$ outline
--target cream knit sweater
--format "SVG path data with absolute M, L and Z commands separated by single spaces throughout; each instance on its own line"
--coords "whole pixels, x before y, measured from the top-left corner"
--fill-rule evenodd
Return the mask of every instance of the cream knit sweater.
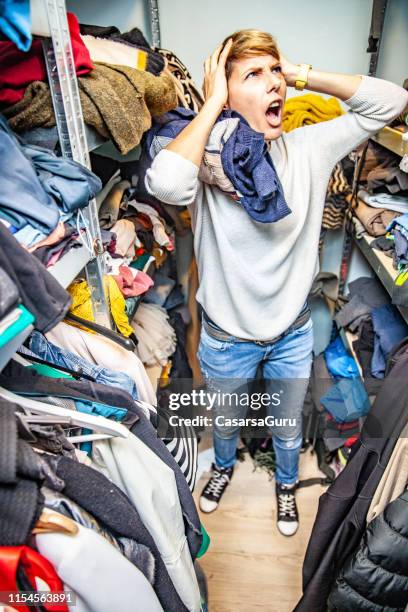
M 164 149 L 158 154 L 146 176 L 146 185 L 150 193 L 163 202 L 176 205 L 188 205 L 193 219 L 194 245 L 199 271 L 199 285 L 197 299 L 212 320 L 229 334 L 248 339 L 271 339 L 286 330 L 295 320 L 306 300 L 314 278 L 318 271 L 318 243 L 327 184 L 334 165 L 354 148 L 398 116 L 408 103 L 408 92 L 391 82 L 363 75 L 361 84 L 353 97 L 346 101 L 351 111 L 338 118 L 285 133 L 271 144 L 271 155 L 284 190 L 286 200 L 293 213 L 276 223 L 264 224 L 253 221 L 241 206 L 212 186 L 202 183 L 198 178 L 198 166 L 173 152 Z

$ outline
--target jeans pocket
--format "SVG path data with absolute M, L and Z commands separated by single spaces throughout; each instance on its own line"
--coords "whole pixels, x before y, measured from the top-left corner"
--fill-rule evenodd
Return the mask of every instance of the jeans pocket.
M 200 341 L 199 354 L 204 349 L 208 349 L 220 352 L 222 352 L 226 350 L 233 344 L 233 340 L 221 340 L 214 337 L 209 334 L 206 331 L 204 327 L 202 327 Z

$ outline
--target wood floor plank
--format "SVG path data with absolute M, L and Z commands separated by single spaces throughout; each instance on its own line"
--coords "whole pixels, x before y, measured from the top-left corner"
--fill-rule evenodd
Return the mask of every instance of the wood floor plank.
M 209 612 L 253 612 L 260 610 L 264 612 L 292 612 L 301 594 L 301 571 L 305 552 L 317 510 L 318 498 L 325 489 L 317 485 L 299 490 L 297 495 L 300 518 L 300 526 L 296 535 L 290 538 L 283 537 L 276 528 L 276 504 L 274 494 L 274 484 L 263 471 L 253 471 L 252 460 L 248 456 L 245 462 L 237 464 L 232 481 L 225 494 L 219 509 L 211 514 L 201 514 L 201 518 L 211 538 L 210 551 L 199 561 L 207 576 L 210 602 Z M 301 456 L 300 475 L 301 479 L 321 475 L 316 466 L 316 459 L 309 451 Z M 204 475 L 196 487 L 196 501 L 209 475 Z

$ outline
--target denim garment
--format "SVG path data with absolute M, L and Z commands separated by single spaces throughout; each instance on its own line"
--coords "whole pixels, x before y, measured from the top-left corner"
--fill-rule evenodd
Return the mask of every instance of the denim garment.
M 226 110 L 221 113 L 216 123 L 233 119 L 239 119 L 238 124 L 229 137 L 222 141 L 218 150 L 212 150 L 207 153 L 220 155 L 223 171 L 237 192 L 234 197 L 244 208 L 250 217 L 256 221 L 263 223 L 275 222 L 287 216 L 291 211 L 285 200 L 282 186 L 278 177 L 263 134 L 253 130 L 242 116 L 234 111 Z M 144 184 L 144 178 L 146 171 L 151 165 L 154 152 L 167 146 L 168 142 L 176 137 L 190 122 L 195 116 L 194 111 L 178 108 L 155 119 L 152 128 L 147 132 L 142 141 L 142 154 L 139 162 L 137 194 L 144 201 L 149 202 L 144 197 L 153 198 L 146 191 Z
M 289 331 L 283 338 L 271 343 L 242 342 L 232 336 L 226 341 L 216 339 L 208 334 L 202 325 L 198 356 L 202 371 L 210 391 L 225 393 L 250 393 L 249 381 L 255 379 L 258 367 L 262 363 L 266 392 L 270 394 L 278 392 L 282 400 L 280 405 L 266 407 L 268 415 L 278 419 L 289 419 L 295 422 L 271 427 L 274 448 L 276 455 L 276 481 L 283 484 L 294 484 L 298 479 L 298 467 L 299 455 L 302 443 L 302 408 L 307 389 L 312 360 L 313 338 L 313 324 L 310 318 L 301 328 Z M 236 447 L 239 434 L 239 427 L 218 426 L 214 422 L 214 443 L 216 464 L 220 467 L 230 467 L 236 462 Z M 228 405 L 214 407 L 214 417 L 221 414 L 228 418 L 245 418 L 248 406 L 238 405 L 232 402 Z
M 7 216 L 12 225 L 20 229 L 28 223 L 37 229 L 48 234 L 55 228 L 59 220 L 59 212 L 57 204 L 49 194 L 45 192 L 33 165 L 26 157 L 18 140 L 10 129 L 4 117 L 0 115 L 0 157 L 7 172 L 3 175 L 0 187 L 0 206 Z
M 375 335 L 374 344 L 374 350 L 371 365 L 372 375 L 377 378 L 384 378 L 387 359 L 392 349 L 408 335 L 408 327 L 394 306 L 387 305 L 372 309 L 372 318 Z
M 99 383 L 119 388 L 129 393 L 135 399 L 139 399 L 135 382 L 125 373 L 118 371 L 113 371 L 103 367 L 92 364 L 76 354 L 61 348 L 48 341 L 46 337 L 39 333 L 34 331 L 30 337 L 29 342 L 29 348 L 38 357 L 54 364 L 66 367 L 79 373 L 81 372 L 91 376 Z
M 32 145 L 23 145 L 23 152 L 33 165 L 44 190 L 57 204 L 65 213 L 73 212 L 88 205 L 89 200 L 93 198 L 102 188 L 102 183 L 96 175 L 80 163 L 64 158 L 59 157 L 49 150 Z

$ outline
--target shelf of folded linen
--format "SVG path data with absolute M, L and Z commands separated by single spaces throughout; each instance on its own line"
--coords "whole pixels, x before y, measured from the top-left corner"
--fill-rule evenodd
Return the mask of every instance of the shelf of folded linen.
M 399 129 L 387 126 L 372 137 L 373 140 L 384 147 L 400 156 L 408 154 L 408 126 L 403 126 Z
M 353 342 L 357 341 L 358 335 L 351 332 L 343 328 L 340 328 L 339 332 L 343 342 L 351 354 L 355 361 L 360 374 L 361 378 L 363 378 L 363 372 L 361 366 L 354 348 L 353 347 Z
M 28 336 L 33 330 L 34 317 L 24 306 L 20 305 L 12 309 L 12 310 L 0 320 L 0 371 L 2 370 Z

